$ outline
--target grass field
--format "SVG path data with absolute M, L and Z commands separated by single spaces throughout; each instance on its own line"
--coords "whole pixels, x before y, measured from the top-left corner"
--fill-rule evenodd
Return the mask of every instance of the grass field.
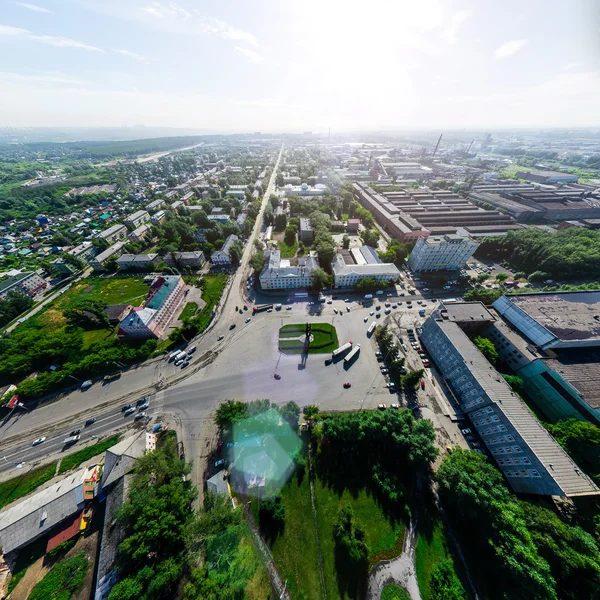
M 56 466 L 54 462 L 29 471 L 20 476 L 0 483 L 0 509 L 12 502 L 28 494 L 54 477 Z
M 381 600 L 410 600 L 410 596 L 406 590 L 400 586 L 396 584 L 387 584 L 382 591 Z
M 419 522 L 419 532 L 415 556 L 416 573 L 420 592 L 423 600 L 430 600 L 431 597 L 429 584 L 432 572 L 436 564 L 446 558 L 453 560 L 444 531 L 443 525 L 440 519 L 429 510 L 425 512 Z
M 298 244 L 297 240 L 292 246 L 287 245 L 282 239 L 281 241 L 277 242 L 277 246 L 280 251 L 281 258 L 292 258 L 296 256 L 298 249 Z
M 117 443 L 119 439 L 119 435 L 115 435 L 98 443 L 80 450 L 64 457 L 61 461 L 59 469 L 59 474 L 65 473 L 71 469 L 77 467 L 84 462 L 104 452 L 109 448 Z
M 309 354 L 316 353 L 330 353 L 338 347 L 338 339 L 335 327 L 327 323 L 321 323 L 317 324 L 311 324 L 311 331 L 313 338 L 308 351 Z M 288 354 L 296 354 L 304 352 L 304 343 L 298 339 L 293 339 L 304 335 L 306 328 L 306 324 L 291 324 L 280 327 L 279 334 L 279 349 Z
M 180 320 L 192 318 L 196 313 L 198 306 L 195 302 L 188 302 L 185 306 L 181 313 L 179 318 Z

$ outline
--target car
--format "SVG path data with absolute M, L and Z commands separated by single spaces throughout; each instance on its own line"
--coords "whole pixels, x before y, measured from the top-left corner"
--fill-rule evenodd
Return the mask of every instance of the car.
M 80 440 L 80 435 L 73 435 L 75 436 L 70 436 L 63 440 L 63 445 L 70 445 L 75 443 Z
M 386 404 L 380 403 L 382 404 L 378 404 L 378 409 L 381 410 L 385 410 L 387 408 Z
M 95 418 L 91 418 L 86 420 L 84 426 L 87 427 L 91 426 L 92 425 L 96 422 L 97 419 Z
M 32 446 L 36 446 L 42 444 L 46 439 L 46 437 L 44 436 L 36 439 L 32 441 Z
M 81 433 L 81 429 L 76 429 L 72 431 L 71 431 L 69 435 L 71 436 L 75 436 L 80 434 Z
M 135 408 L 134 408 L 130 406 L 127 410 L 124 411 L 124 416 L 129 416 L 135 412 Z
M 452 446 L 448 445 L 446 447 L 446 451 L 449 455 L 453 453 L 453 449 Z
M 330 298 L 328 301 L 327 299 L 327 304 L 332 304 L 332 300 Z
M 266 313 L 267 312 L 268 313 L 272 313 L 273 311 L 273 309 L 267 309 Z
M 126 404 L 121 408 L 121 412 L 124 412 L 131 409 L 132 407 L 132 405 L 130 404 Z
M 229 328 L 231 330 L 233 330 L 236 326 L 236 324 L 234 323 L 232 323 Z
M 377 359 L 378 362 L 383 362 L 384 360 L 385 359 L 381 356 L 378 356 Z
M 431 291 L 430 288 L 423 288 L 424 293 L 425 292 L 427 292 Z
M 376 318 L 380 318 L 381 317 L 381 313 L 379 312 L 376 314 Z
M 149 406 L 149 402 L 147 401 L 137 407 L 139 412 L 146 410 Z
M 394 295 L 392 293 L 388 293 L 387 296 L 387 297 L 391 297 Z
M 335 314 L 338 314 L 338 310 L 334 308 L 335 309 L 333 309 Z M 340 313 L 341 315 L 341 310 Z
M 375 356 L 379 357 L 383 355 L 382 354 L 381 351 L 376 351 L 375 354 Z
M 405 367 L 402 367 L 400 370 L 400 374 L 405 375 L 406 375 L 408 371 L 407 370 Z
M 422 350 L 418 352 L 419 356 L 422 358 L 426 358 L 426 354 Z
M 391 306 L 390 302 L 385 302 L 385 307 L 389 307 Z
M 431 364 L 429 360 L 425 359 L 424 361 L 423 359 L 423 366 L 427 368 L 431 366 Z
M 332 364 L 332 359 L 330 358 L 329 359 L 325 359 L 324 363 L 325 365 L 326 366 L 330 366 L 328 365 Z
M 248 306 L 246 305 L 244 305 L 243 308 L 244 311 L 247 311 L 248 310 Z
M 343 385 L 344 388 L 347 389 L 351 387 L 351 383 L 349 382 L 345 382 Z
M 369 318 L 367 315 L 364 319 L 365 324 L 368 320 Z
M 474 442 L 475 440 L 475 438 L 471 435 L 467 435 L 466 434 L 465 439 L 470 442 Z
M 345 303 L 349 303 L 350 302 L 350 298 L 349 300 L 348 298 L 344 300 Z
M 386 315 L 391 313 L 391 309 L 389 308 L 388 308 L 384 311 Z
M 350 308 L 351 307 L 347 306 L 346 307 L 347 312 L 350 312 Z
M 288 306 L 287 305 L 286 310 L 290 311 L 288 310 L 292 310 L 292 306 Z
M 391 383 L 389 386 L 389 392 L 392 393 L 396 393 L 396 388 L 395 384 Z
M 150 397 L 146 396 L 141 398 L 136 402 L 136 407 L 138 407 L 148 402 Z
M 190 362 L 189 360 L 185 360 L 181 366 L 181 369 L 183 369 L 189 366 Z
M 218 335 L 217 341 L 220 341 L 224 339 L 224 337 L 225 336 L 221 335 L 219 337 Z
M 395 303 L 392 305 L 393 310 L 394 309 L 396 309 L 398 305 Z
M 425 388 L 425 381 L 426 380 L 422 379 L 420 381 L 420 386 L 423 391 Z
M 274 377 L 276 380 L 280 380 L 281 378 L 281 377 L 277 372 L 276 374 L 275 372 Z
M 369 315 L 372 316 L 375 314 L 374 311 L 370 311 Z
M 376 308 L 377 311 L 380 311 L 381 310 L 381 306 L 379 304 Z
M 392 403 L 394 404 L 390 404 L 390 408 L 397 409 L 401 408 L 399 407 L 401 406 L 397 403 Z
M 245 319 L 245 322 L 246 324 L 250 322 L 251 320 L 251 318 L 249 317 Z
M 193 346 L 187 350 L 187 354 L 190 355 L 191 355 L 195 352 L 197 348 L 196 346 Z
M 475 448 L 479 448 L 482 446 L 477 442 L 473 442 L 471 445 L 471 447 L 475 449 Z
M 139 420 L 147 418 L 147 416 L 145 412 L 141 412 L 137 414 L 136 414 L 134 418 L 135 421 L 139 421 Z
M 184 362 L 183 359 L 178 359 L 180 360 L 177 360 L 174 364 L 175 367 L 179 367 Z
M 472 430 L 469 428 L 464 428 L 466 429 L 462 429 L 461 432 L 463 435 L 467 435 L 472 433 Z
M 384 374 L 384 375 L 389 373 L 389 369 L 385 367 L 381 368 L 381 373 Z

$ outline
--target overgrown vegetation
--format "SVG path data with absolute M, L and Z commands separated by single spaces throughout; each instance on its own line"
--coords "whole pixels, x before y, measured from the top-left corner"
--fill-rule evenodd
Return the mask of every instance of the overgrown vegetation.
M 17 477 L 0 483 L 0 509 L 14 501 L 30 493 L 38 487 L 54 477 L 56 466 L 54 462 L 53 463 L 35 468 Z
M 66 472 L 78 466 L 84 462 L 104 452 L 117 443 L 119 439 L 119 435 L 114 435 L 100 442 L 68 455 L 64 457 L 61 461 L 58 473 L 61 474 Z
M 33 300 L 25 295 L 14 291 L 10 291 L 5 298 L 0 299 L 0 328 L 6 325 L 23 313 L 30 309 L 33 305 Z
M 44 577 L 33 589 L 27 600 L 70 600 L 83 586 L 85 574 L 90 565 L 85 553 L 81 553 L 74 557 L 60 562 L 51 569 Z

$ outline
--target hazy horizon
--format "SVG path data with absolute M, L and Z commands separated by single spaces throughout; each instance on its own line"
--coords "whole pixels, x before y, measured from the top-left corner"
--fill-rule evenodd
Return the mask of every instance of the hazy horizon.
M 379 0 L 369 3 L 309 0 L 301 5 L 233 2 L 226 5 L 192 0 L 35 0 L 31 2 L 7 0 L 0 21 L 0 80 L 3 92 L 0 98 L 0 127 L 94 128 L 143 126 L 197 130 L 208 133 L 264 133 L 382 131 L 561 129 L 597 127 L 600 98 L 600 71 L 598 41 L 600 9 L 592 0 L 509 2 L 483 7 L 472 0 L 453 1 L 427 0 L 421 3 Z

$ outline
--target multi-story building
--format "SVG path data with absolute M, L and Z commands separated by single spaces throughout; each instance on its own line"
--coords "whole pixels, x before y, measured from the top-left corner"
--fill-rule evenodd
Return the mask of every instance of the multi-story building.
M 127 235 L 129 241 L 138 243 L 142 241 L 150 234 L 151 228 L 149 224 L 143 224 Z
M 493 459 L 516 492 L 541 495 L 554 495 L 572 497 L 599 494 L 600 490 L 579 468 L 542 425 L 470 339 L 487 328 L 494 318 L 480 302 L 441 305 L 423 324 L 421 339 L 463 412 L 468 415 L 474 428 L 482 439 Z
M 122 224 L 115 224 L 109 228 L 99 233 L 98 238 L 104 240 L 110 244 L 118 240 L 125 239 L 127 235 L 128 231 L 126 226 Z
M 146 210 L 150 212 L 154 212 L 159 210 L 164 207 L 166 203 L 163 199 L 158 199 L 151 202 L 146 206 Z
M 195 198 L 195 192 L 191 191 L 186 193 L 186 194 L 182 196 L 181 200 L 186 206 L 189 205 L 191 201 Z
M 190 268 L 200 268 L 205 264 L 206 260 L 203 251 L 189 251 L 187 252 L 173 252 L 165 254 L 164 259 L 168 266 L 177 266 L 181 268 L 189 267 Z
M 411 252 L 407 265 L 415 272 L 451 270 L 457 270 L 461 269 L 479 246 L 479 242 L 454 234 L 449 234 L 441 236 L 430 236 L 426 238 L 420 238 Z
M 77 269 L 65 261 L 62 257 L 58 257 L 51 262 L 52 267 L 59 273 L 66 275 L 70 275 L 74 273 Z
M 157 225 L 162 223 L 167 219 L 165 210 L 159 210 L 159 211 L 152 215 L 150 220 L 153 224 Z
M 318 196 L 326 194 L 326 186 L 323 184 L 316 184 L 313 188 L 306 183 L 302 183 L 301 185 L 294 185 L 288 184 L 284 186 L 284 192 L 286 196 Z
M 299 237 L 302 242 L 306 244 L 312 244 L 314 237 L 314 232 L 309 218 L 300 218 L 300 224 Z
M 148 222 L 150 219 L 149 213 L 145 210 L 139 210 L 124 219 L 124 223 L 128 226 L 133 230 L 137 228 L 141 225 Z
M 394 264 L 388 263 L 384 263 L 374 260 L 374 256 L 366 251 L 363 257 L 365 263 L 359 264 L 353 262 L 346 262 L 344 255 L 340 252 L 337 253 L 331 265 L 335 288 L 342 288 L 353 287 L 360 281 L 364 279 L 373 279 L 379 282 L 396 282 L 400 277 L 400 272 Z
M 118 336 L 127 336 L 141 338 L 160 338 L 165 336 L 169 324 L 185 296 L 186 285 L 181 276 L 165 276 L 161 275 L 152 282 L 147 298 L 142 306 L 133 308 L 125 315 L 119 324 Z
M 226 240 L 222 248 L 212 253 L 211 258 L 211 262 L 215 265 L 227 265 L 231 264 L 230 253 L 231 248 L 234 243 L 238 241 L 238 236 L 231 234 Z
M 311 287 L 314 283 L 314 272 L 319 266 L 318 259 L 311 257 L 298 260 L 298 266 L 291 266 L 289 260 L 281 259 L 279 250 L 265 253 L 266 262 L 264 268 L 259 277 L 262 290 L 302 288 Z
M 96 249 L 92 242 L 88 241 L 84 241 L 83 243 L 75 247 L 68 251 L 68 254 L 85 261 L 88 261 L 96 255 Z
M 146 271 L 153 270 L 159 265 L 162 259 L 159 254 L 152 253 L 150 254 L 122 254 L 117 260 L 117 266 L 122 270 L 142 270 Z
M 9 292 L 13 291 L 32 297 L 47 288 L 47 282 L 35 272 L 24 272 L 0 281 L 0 298 L 5 298 Z
M 113 256 L 118 257 L 121 255 L 123 247 L 125 246 L 125 242 L 117 242 L 111 246 L 107 249 L 93 258 L 89 260 L 89 265 L 96 271 L 101 271 L 105 270 L 105 265 Z

